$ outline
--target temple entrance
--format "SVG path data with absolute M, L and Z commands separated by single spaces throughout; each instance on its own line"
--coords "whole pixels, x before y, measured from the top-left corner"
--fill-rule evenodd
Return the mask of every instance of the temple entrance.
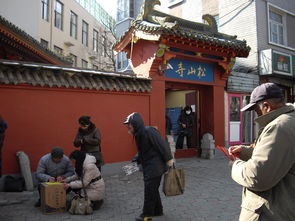
M 180 135 L 184 138 L 182 148 L 178 148 L 176 152 L 185 152 L 183 150 L 187 150 L 186 152 L 190 151 L 187 149 L 193 149 L 194 154 L 200 147 L 200 112 L 199 91 L 197 90 L 168 89 L 166 89 L 166 134 L 172 135 L 174 140 L 176 144 L 182 143 Z M 183 136 L 181 127 L 178 121 L 180 116 L 186 114 L 183 109 L 187 106 L 190 106 L 193 112 L 191 113 L 193 121 L 192 132 L 192 136 L 188 135 Z M 187 117 L 188 115 L 184 116 Z

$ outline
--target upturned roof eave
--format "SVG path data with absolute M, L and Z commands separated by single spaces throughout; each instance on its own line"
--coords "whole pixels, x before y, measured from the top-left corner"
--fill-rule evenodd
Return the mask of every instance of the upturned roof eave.
M 113 49 L 114 50 L 117 52 L 120 52 L 125 50 L 128 45 L 132 42 L 132 40 L 135 29 L 134 27 L 130 27 L 128 31 L 124 33 L 122 37 L 114 44 Z

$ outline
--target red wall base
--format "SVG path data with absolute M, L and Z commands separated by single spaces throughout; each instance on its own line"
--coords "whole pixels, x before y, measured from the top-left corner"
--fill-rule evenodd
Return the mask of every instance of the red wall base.
M 187 149 L 180 149 L 176 150 L 175 154 L 175 158 L 184 158 L 199 157 L 200 155 L 200 151 L 198 149 L 194 148 L 189 148 Z

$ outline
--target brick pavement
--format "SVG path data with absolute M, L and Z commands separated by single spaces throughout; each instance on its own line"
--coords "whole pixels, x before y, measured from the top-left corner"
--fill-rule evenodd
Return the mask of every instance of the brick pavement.
M 162 193 L 162 198 L 165 216 L 153 218 L 153 221 L 237 221 L 240 209 L 241 195 L 242 188 L 231 180 L 230 175 L 230 170 L 227 159 L 222 158 L 207 160 L 196 158 L 190 158 L 188 159 L 177 159 L 177 168 L 184 168 L 186 172 L 186 187 L 184 195 L 173 197 L 165 197 Z M 69 220 L 74 221 L 86 221 L 90 220 L 101 221 L 133 221 L 135 216 L 139 215 L 141 211 L 143 198 L 143 187 L 142 174 L 138 172 L 126 178 L 123 173 L 119 173 L 109 176 L 105 176 L 106 188 L 106 197 L 105 202 L 99 211 L 95 211 L 93 215 L 83 216 L 71 215 L 67 213 L 47 215 L 43 215 L 38 208 L 34 208 L 34 203 L 37 197 L 37 192 L 8 193 L 0 192 L 0 220 L 5 221 L 65 221 Z M 8 201 L 9 205 L 1 206 L 3 201 Z

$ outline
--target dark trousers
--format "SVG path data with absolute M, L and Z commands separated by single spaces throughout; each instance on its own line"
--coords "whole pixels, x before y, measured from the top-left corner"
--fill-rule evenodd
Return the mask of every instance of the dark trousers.
M 143 215 L 146 216 L 153 216 L 159 214 L 163 212 L 163 208 L 160 196 L 159 189 L 160 184 L 161 180 L 161 176 L 157 177 L 147 180 L 144 181 L 144 198 Z
M 2 177 L 2 149 L 0 145 L 0 177 Z
M 185 135 L 181 134 L 180 134 L 177 139 L 176 144 L 176 149 L 183 149 L 183 144 Z M 186 136 L 187 140 L 187 147 L 190 148 L 192 147 L 192 136 Z

